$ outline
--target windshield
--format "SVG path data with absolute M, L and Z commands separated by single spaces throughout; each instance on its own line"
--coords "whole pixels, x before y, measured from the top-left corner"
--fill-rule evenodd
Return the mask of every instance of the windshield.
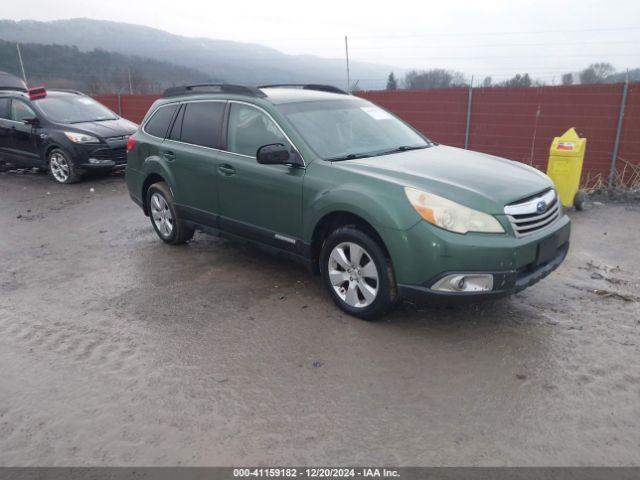
M 423 137 L 394 116 L 365 100 L 351 98 L 342 100 L 302 102 L 278 105 L 280 110 L 317 155 L 327 160 L 343 160 L 378 155 L 417 148 L 425 148 L 431 144 Z
M 76 123 L 97 121 L 114 120 L 118 118 L 112 111 L 89 97 L 76 95 L 66 95 L 62 96 L 50 96 L 37 100 L 36 104 L 48 118 L 52 121 L 60 123 Z

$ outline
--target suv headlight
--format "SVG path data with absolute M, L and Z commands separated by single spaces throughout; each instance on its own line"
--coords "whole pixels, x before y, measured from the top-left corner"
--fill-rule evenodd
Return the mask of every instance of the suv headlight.
M 493 216 L 467 207 L 439 196 L 409 187 L 405 187 L 405 192 L 409 201 L 423 219 L 436 226 L 454 232 L 463 234 L 469 232 L 500 233 L 504 233 L 504 229 L 497 219 Z
M 100 143 L 99 139 L 93 136 L 81 133 L 75 132 L 64 132 L 68 139 L 75 143 Z

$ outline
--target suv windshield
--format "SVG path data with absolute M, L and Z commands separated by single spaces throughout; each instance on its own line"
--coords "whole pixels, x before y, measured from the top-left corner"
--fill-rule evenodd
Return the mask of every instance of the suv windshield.
M 50 96 L 37 100 L 36 104 L 48 118 L 52 121 L 60 123 L 77 123 L 98 121 L 115 120 L 118 118 L 112 111 L 89 97 L 76 95 L 66 95 L 62 96 Z
M 278 109 L 286 116 L 292 125 L 314 151 L 318 155 L 326 160 L 344 160 L 378 155 L 431 146 L 427 140 L 394 116 L 365 100 L 350 98 L 345 100 L 313 101 L 278 105 Z

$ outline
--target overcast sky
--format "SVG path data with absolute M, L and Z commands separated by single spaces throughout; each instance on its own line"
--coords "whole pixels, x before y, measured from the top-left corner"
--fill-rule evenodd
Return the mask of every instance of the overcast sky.
M 137 0 L 80 1 L 74 0 L 41 0 L 15 1 L 2 0 L 1 18 L 45 20 L 82 17 L 142 24 L 182 35 L 261 43 L 292 54 L 312 54 L 327 57 L 344 57 L 344 35 L 349 35 L 350 55 L 353 59 L 418 69 L 439 68 L 455 69 L 478 78 L 491 74 L 496 80 L 525 71 L 548 82 L 558 81 L 561 72 L 576 71 L 593 62 L 609 61 L 619 70 L 640 67 L 640 0 L 620 0 L 520 1 L 516 0 L 430 1 L 337 1 L 311 2 L 302 0 L 242 1 L 183 0 L 179 1 Z

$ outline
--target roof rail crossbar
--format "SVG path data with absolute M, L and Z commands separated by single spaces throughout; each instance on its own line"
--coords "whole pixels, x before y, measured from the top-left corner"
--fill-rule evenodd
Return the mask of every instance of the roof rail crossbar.
M 306 90 L 311 90 L 327 92 L 332 93 L 343 94 L 347 95 L 348 93 L 341 89 L 331 85 L 317 84 L 274 84 L 270 85 L 262 85 L 257 88 L 298 88 Z
M 164 91 L 162 96 L 163 98 L 186 95 L 194 95 L 208 93 L 222 93 L 243 95 L 257 97 L 265 97 L 266 95 L 257 88 L 240 85 L 230 84 L 208 84 L 201 84 L 181 86 L 168 88 Z

